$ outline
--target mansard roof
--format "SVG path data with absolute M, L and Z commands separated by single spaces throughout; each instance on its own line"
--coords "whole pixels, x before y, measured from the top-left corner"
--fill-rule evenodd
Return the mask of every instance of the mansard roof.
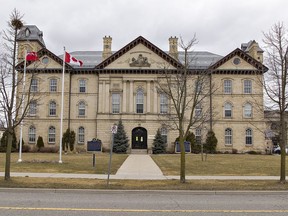
M 98 69 L 102 69 L 106 67 L 106 66 L 110 64 L 118 58 L 139 44 L 142 44 L 168 62 L 173 66 L 176 68 L 182 68 L 183 66 L 181 63 L 169 55 L 153 44 L 140 35 L 139 37 L 134 40 L 128 44 L 118 51 L 113 54 L 105 60 L 99 64 L 94 68 Z
M 16 39 L 18 41 L 37 41 L 44 47 L 46 47 L 43 38 L 43 32 L 39 30 L 37 26 L 33 25 L 25 25 L 20 29 Z

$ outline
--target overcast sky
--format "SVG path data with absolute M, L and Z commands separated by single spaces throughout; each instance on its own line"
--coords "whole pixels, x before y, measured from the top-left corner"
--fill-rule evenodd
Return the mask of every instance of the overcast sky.
M 288 28 L 288 0 L 169 0 L 77 0 L 0 0 L 0 30 L 6 29 L 10 14 L 15 8 L 25 15 L 23 19 L 25 23 L 35 25 L 43 32 L 45 44 L 48 49 L 58 55 L 63 53 L 63 45 L 69 52 L 81 50 L 103 50 L 103 37 L 109 34 L 112 38 L 112 50 L 116 51 L 141 35 L 164 51 L 168 51 L 168 38 L 172 36 L 183 37 L 187 42 L 195 33 L 199 42 L 193 49 L 199 51 L 208 51 L 225 56 L 243 43 L 255 39 L 261 46 L 264 32 L 268 32 L 272 25 L 280 21 Z

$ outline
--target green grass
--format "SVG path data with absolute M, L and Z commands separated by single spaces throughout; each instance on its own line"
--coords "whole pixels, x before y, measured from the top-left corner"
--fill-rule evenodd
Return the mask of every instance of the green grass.
M 186 175 L 242 175 L 279 176 L 280 164 L 280 155 L 259 155 L 237 154 L 230 155 L 224 154 L 208 155 L 206 161 L 201 161 L 201 155 L 186 154 Z M 59 154 L 47 153 L 23 153 L 22 159 L 23 163 L 17 163 L 18 157 L 18 153 L 12 153 L 11 164 L 11 172 L 39 172 L 62 173 L 69 173 L 106 174 L 108 169 L 109 157 L 109 153 L 96 154 L 96 169 L 92 165 L 92 154 L 87 153 L 79 154 L 62 154 L 63 163 L 59 165 Z M 279 181 L 255 181 L 251 180 L 247 181 L 231 180 L 187 180 L 186 184 L 181 184 L 179 180 L 117 180 L 111 179 L 108 189 L 145 190 L 288 190 L 288 184 L 280 184 Z M 0 178 L 0 187 L 9 188 L 56 188 L 71 189 L 75 188 L 82 189 L 107 189 L 107 180 L 96 179 L 42 178 L 20 177 L 14 177 L 9 181 L 4 181 L 4 178 Z M 152 157 L 161 169 L 165 175 L 179 175 L 180 161 L 180 154 L 168 154 L 166 155 L 152 155 Z M 113 154 L 112 161 L 111 173 L 115 174 L 128 155 Z M 0 171 L 3 172 L 5 164 L 5 154 L 0 152 Z
M 186 154 L 186 175 L 225 175 L 254 176 L 279 176 L 280 170 L 280 155 L 261 155 L 239 154 L 223 154 L 207 155 L 207 161 L 202 161 L 200 154 Z M 180 163 L 180 154 L 173 154 L 171 155 L 152 155 L 152 158 L 161 169 L 164 175 L 179 175 Z M 288 173 L 288 166 L 286 166 L 286 173 Z M 285 159 L 288 161 L 288 158 Z
M 62 173 L 76 173 L 99 174 L 104 174 L 108 172 L 109 156 L 111 155 L 104 153 L 96 154 L 96 166 L 94 169 L 92 162 L 92 154 L 87 153 L 79 154 L 75 154 L 71 153 L 62 155 L 62 159 L 63 163 L 61 164 L 58 163 L 59 159 L 59 154 L 49 153 L 22 153 L 22 162 L 18 164 L 18 153 L 12 153 L 11 160 L 11 172 L 27 172 Z M 115 174 L 124 161 L 128 156 L 124 154 L 113 154 L 112 157 L 111 174 Z M 5 160 L 5 154 L 0 152 L 0 171 L 4 172 Z
M 96 189 L 139 190 L 242 190 L 274 190 L 272 191 L 281 190 L 288 190 L 288 184 L 280 184 L 279 181 L 248 181 L 214 180 L 194 180 L 188 181 L 184 184 L 179 182 L 179 180 L 114 180 L 110 180 L 108 187 L 107 186 L 107 181 L 98 179 L 74 179 L 52 178 L 42 178 L 20 177 L 14 177 L 9 181 L 5 181 L 2 179 L 0 179 L 0 188 L 42 188 L 65 189 Z

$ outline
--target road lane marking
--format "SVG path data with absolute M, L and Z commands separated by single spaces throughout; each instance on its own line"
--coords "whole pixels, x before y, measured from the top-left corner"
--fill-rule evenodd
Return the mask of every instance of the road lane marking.
M 20 210 L 41 211 L 84 211 L 105 212 L 178 212 L 182 213 L 180 212 L 186 213 L 184 212 L 191 213 L 288 213 L 288 209 L 278 210 L 227 210 L 229 209 L 223 210 L 218 210 L 198 209 L 186 209 L 188 210 L 182 209 L 173 209 L 169 210 L 149 209 L 112 209 L 106 208 L 108 209 L 94 208 L 55 208 L 37 207 L 39 208 L 33 207 L 12 207 L 6 206 L 8 207 L 3 206 L 5 207 L 0 207 L 0 210 Z

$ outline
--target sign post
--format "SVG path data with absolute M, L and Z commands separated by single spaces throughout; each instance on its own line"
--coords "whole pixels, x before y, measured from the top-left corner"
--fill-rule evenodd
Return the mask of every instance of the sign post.
M 117 126 L 115 123 L 112 127 L 111 125 L 112 139 L 112 140 L 110 148 L 110 153 L 109 164 L 108 171 L 107 184 L 107 188 L 109 185 L 109 181 L 111 168 L 112 154 L 114 143 L 114 134 L 118 133 L 117 132 Z
M 102 144 L 101 140 L 93 138 L 92 140 L 87 142 L 87 152 L 92 152 L 93 154 L 92 164 L 95 169 L 96 166 L 96 157 L 95 153 L 100 152 L 102 152 Z

